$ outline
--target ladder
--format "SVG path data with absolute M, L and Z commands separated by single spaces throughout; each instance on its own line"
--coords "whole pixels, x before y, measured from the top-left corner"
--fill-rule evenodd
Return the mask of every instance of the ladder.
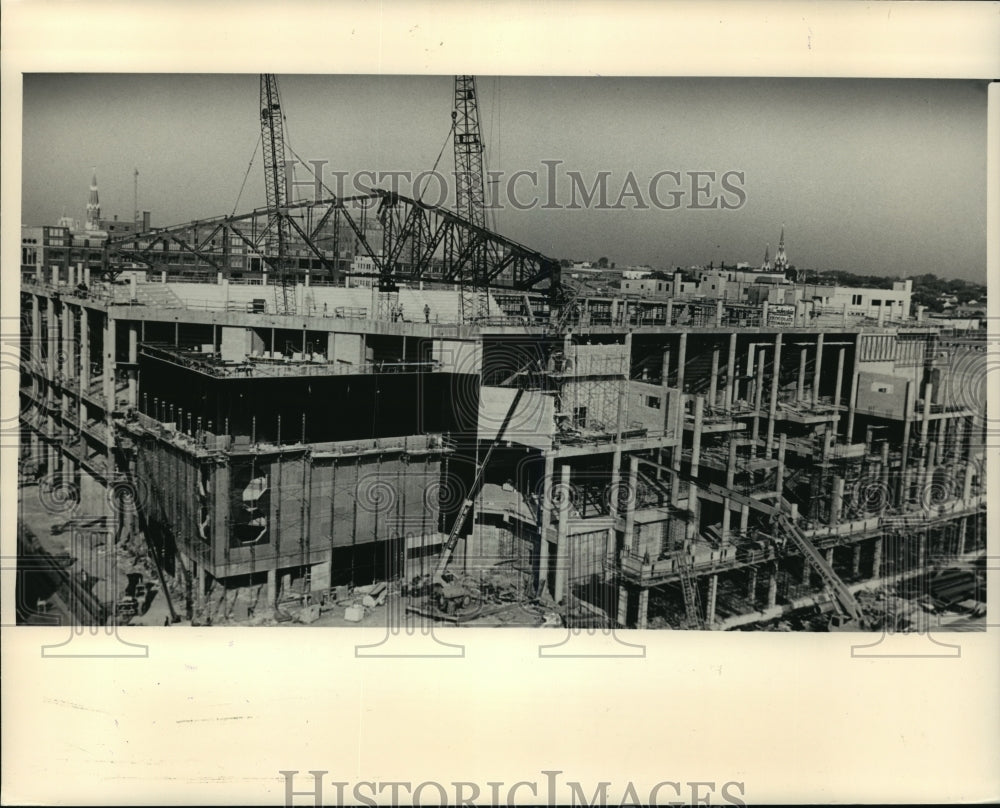
M 700 599 L 696 585 L 692 575 L 691 564 L 685 555 L 678 559 L 680 579 L 685 605 L 686 615 L 685 628 L 696 628 L 701 629 L 705 628 L 701 610 Z

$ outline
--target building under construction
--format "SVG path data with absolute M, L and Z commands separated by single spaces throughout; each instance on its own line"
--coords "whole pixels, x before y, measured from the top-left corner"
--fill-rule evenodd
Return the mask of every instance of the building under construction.
M 250 213 L 107 237 L 83 259 L 22 266 L 22 469 L 71 523 L 95 520 L 105 531 L 108 552 L 128 544 L 149 560 L 164 593 L 183 591 L 185 603 L 168 605 L 174 617 L 208 612 L 241 594 L 259 615 L 293 602 L 333 605 L 346 590 L 382 584 L 424 614 L 460 623 L 463 605 L 426 595 L 497 570 L 513 571 L 518 583 L 503 595 L 554 613 L 635 627 L 720 628 L 773 618 L 785 610 L 812 609 L 836 626 L 877 627 L 855 593 L 866 586 L 924 574 L 985 547 L 983 344 L 956 338 L 906 312 L 867 318 L 802 300 L 790 305 L 679 298 L 593 297 L 562 282 L 558 262 L 488 229 L 482 217 L 481 153 L 472 77 L 456 79 L 455 159 L 461 175 L 479 179 L 460 192 L 458 213 L 386 192 L 292 204 L 282 197 L 280 107 L 273 77 L 262 76 L 261 97 L 268 207 Z M 87 619 L 121 616 L 120 579 L 95 587 L 89 574 Z M 358 284 L 357 256 L 373 267 L 370 287 Z M 37 553 L 49 539 L 36 534 L 24 540 Z

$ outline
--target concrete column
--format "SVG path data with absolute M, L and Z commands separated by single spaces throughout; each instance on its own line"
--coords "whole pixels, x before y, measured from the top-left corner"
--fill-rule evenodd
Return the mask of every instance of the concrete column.
M 681 393 L 684 393 L 686 357 L 687 337 L 687 332 L 680 333 L 679 342 L 677 376 L 677 386 Z
M 740 520 L 740 532 L 744 534 L 747 533 L 749 520 L 750 508 L 748 504 L 741 505 Z
M 710 408 L 715 408 L 717 404 L 717 385 L 719 366 L 720 352 L 718 348 L 714 348 L 712 355 L 711 372 L 709 383 L 709 389 L 708 400 Z
M 858 382 L 859 374 L 855 371 L 852 376 L 852 384 L 851 391 L 849 395 L 848 406 L 848 413 L 847 426 L 845 436 L 848 442 L 852 440 L 854 428 Z
M 735 369 L 736 351 L 737 335 L 734 331 L 730 336 L 727 367 L 726 392 L 724 402 L 724 406 L 727 410 L 732 408 L 737 399 L 736 390 L 734 389 L 735 383 Z
M 812 572 L 810 563 L 808 559 L 803 558 L 802 579 L 801 581 L 803 585 L 809 585 L 811 580 L 811 572 Z
M 779 331 L 775 338 L 775 343 L 773 363 L 773 374 L 770 394 L 767 435 L 765 451 L 767 456 L 770 456 L 773 445 L 775 418 L 780 378 L 781 353 L 782 341 L 782 335 Z
M 267 604 L 268 608 L 276 606 L 278 594 L 277 585 L 277 574 L 276 570 L 272 569 L 267 571 Z
M 839 476 L 834 476 L 833 481 L 831 500 L 830 519 L 830 526 L 835 526 L 840 522 L 842 515 L 842 508 L 845 485 L 844 477 Z
M 751 342 L 748 347 L 746 367 L 745 375 L 748 377 L 745 382 L 744 392 L 744 396 L 747 403 L 752 405 L 755 400 L 756 394 L 755 389 L 757 380 L 753 376 L 756 363 L 755 350 L 755 344 Z
M 538 586 L 540 591 L 547 586 L 547 581 L 549 562 L 549 547 L 548 534 L 551 523 L 551 508 L 552 488 L 554 469 L 554 457 L 546 454 L 543 481 L 543 492 L 541 504 L 541 512 L 539 521 L 540 527 L 540 536 Z
M 756 598 L 757 578 L 758 572 L 755 566 L 748 567 L 747 593 L 746 596 L 752 607 L 756 604 Z
M 824 335 L 822 332 L 817 335 L 815 363 L 813 381 L 812 399 L 814 407 L 818 405 L 820 396 L 819 394 L 821 377 L 824 341 Z
M 852 575 L 857 578 L 860 574 L 861 547 L 860 543 L 855 543 L 852 548 Z
M 206 576 L 203 564 L 196 564 L 196 580 L 197 584 L 196 601 L 197 607 L 199 611 L 204 610 L 205 606 L 206 582 Z
M 800 349 L 800 361 L 797 390 L 797 402 L 803 402 L 805 395 L 805 381 L 807 358 L 807 349 L 804 347 Z
M 765 299 L 762 304 L 761 321 L 762 327 L 766 327 L 768 323 L 768 317 L 769 301 Z
M 35 293 L 31 293 L 31 318 L 32 340 L 30 348 L 30 356 L 35 365 L 40 368 L 42 361 L 41 341 L 44 337 L 41 333 L 41 325 L 40 302 L 39 296 Z
M 561 603 L 566 595 L 566 588 L 568 577 L 566 568 L 569 562 L 569 533 L 570 499 L 569 495 L 571 478 L 571 470 L 569 464 L 564 464 L 561 469 L 561 479 L 564 495 L 560 497 L 559 512 L 558 541 L 556 552 L 555 590 L 553 596 L 557 603 Z
M 874 555 L 872 565 L 872 577 L 875 578 L 881 575 L 883 544 L 883 538 L 876 538 L 874 541 Z
M 922 569 L 926 565 L 928 537 L 926 531 L 920 531 L 918 538 L 918 556 L 917 563 L 918 567 Z
M 701 432 L 703 427 L 705 398 L 698 395 L 695 399 L 695 417 L 692 442 L 691 467 L 690 473 L 692 477 L 696 477 L 698 473 L 700 460 Z M 698 505 L 697 486 L 695 482 L 691 481 L 688 488 L 688 510 L 690 514 L 687 530 L 687 539 L 694 539 L 698 532 Z
M 629 458 L 629 495 L 627 499 L 624 532 L 624 545 L 625 549 L 631 552 L 635 546 L 634 538 L 633 534 L 634 530 L 635 506 L 636 498 L 634 494 L 637 488 L 637 480 L 639 458 L 634 455 Z
M 966 551 L 967 527 L 968 517 L 961 517 L 959 521 L 958 551 L 959 555 L 964 555 Z
M 105 400 L 106 413 L 110 413 L 115 407 L 115 355 L 116 351 L 115 340 L 115 322 L 111 317 L 109 312 L 105 316 L 103 335 L 104 339 L 103 348 L 103 393 Z
M 637 627 L 640 629 L 644 629 L 648 628 L 648 616 L 649 588 L 641 588 L 639 592 Z
M 768 584 L 767 595 L 767 608 L 769 609 L 774 608 L 776 604 L 777 588 L 777 569 L 773 564 L 769 570 L 767 584 Z
M 668 326 L 672 324 L 673 308 L 673 300 L 668 300 L 666 304 L 666 325 Z
M 46 366 L 47 376 L 49 380 L 54 379 L 57 369 L 57 362 L 59 350 L 58 327 L 58 317 L 55 311 L 55 301 L 50 298 L 47 303 L 47 359 Z
M 924 397 L 921 423 L 920 440 L 922 445 L 926 446 L 928 439 L 929 415 L 930 417 L 931 402 L 933 394 L 933 384 L 927 383 L 924 389 Z
M 80 382 L 82 390 L 88 390 L 91 379 L 90 346 L 90 330 L 89 313 L 86 306 L 81 306 L 79 313 L 79 346 L 80 368 Z
M 735 479 L 735 474 L 737 458 L 737 448 L 735 439 L 731 437 L 729 443 L 729 449 L 725 482 L 726 488 L 733 488 Z M 730 531 L 731 517 L 731 501 L 727 496 L 723 500 L 723 510 L 722 533 L 723 541 L 728 540 Z
M 75 345 L 73 315 L 71 307 L 64 302 L 62 308 L 62 318 L 63 322 L 62 327 L 63 347 L 62 352 L 63 356 L 62 365 L 62 371 L 65 378 L 70 379 L 76 377 L 75 368 Z
M 965 466 L 963 485 L 963 499 L 967 500 L 971 498 L 972 494 L 972 489 L 973 479 L 975 475 L 975 465 L 971 462 L 967 462 Z
M 669 414 L 670 410 L 669 404 L 670 400 L 669 373 L 670 369 L 670 352 L 667 348 L 663 353 L 661 371 L 661 389 L 660 393 L 662 413 L 663 429 L 664 434 L 670 432 Z M 659 479 L 661 471 L 657 470 L 657 478 Z M 661 463 L 662 461 L 662 449 L 661 451 Z
M 136 366 L 138 361 L 138 324 L 135 322 L 130 322 L 128 328 L 128 361 L 131 366 L 128 372 L 128 396 L 130 405 L 134 407 L 138 405 L 137 390 L 138 370 Z
M 708 594 L 706 606 L 706 624 L 709 628 L 714 624 L 716 611 L 718 584 L 718 574 L 709 575 L 708 588 Z
M 779 437 L 779 441 L 777 457 L 776 476 L 775 489 L 779 499 L 783 496 L 783 489 L 787 436 L 783 433 Z
M 723 317 L 723 304 L 721 300 L 716 301 L 715 323 L 716 327 L 721 326 Z
M 833 567 L 834 561 L 834 547 L 829 547 L 825 553 L 825 557 L 827 564 Z
M 907 381 L 904 396 L 904 415 L 903 433 L 901 449 L 901 457 L 900 476 L 903 484 L 900 491 L 900 504 L 905 504 L 908 498 L 909 460 L 909 448 L 912 426 L 913 392 L 913 383 Z
M 618 596 L 617 621 L 620 626 L 627 626 L 627 621 L 629 598 L 629 592 L 627 587 L 623 585 L 619 585 L 618 590 Z
M 837 369 L 835 382 L 834 403 L 835 406 L 841 406 L 841 401 L 843 385 L 843 376 L 845 357 L 845 348 L 841 347 L 838 351 Z

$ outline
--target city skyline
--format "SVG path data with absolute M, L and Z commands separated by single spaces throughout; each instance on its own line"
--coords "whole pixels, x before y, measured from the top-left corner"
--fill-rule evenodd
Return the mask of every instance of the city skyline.
M 970 81 L 758 79 L 569 78 L 478 77 L 487 168 L 501 178 L 488 189 L 507 201 L 495 214 L 496 230 L 552 257 L 590 259 L 605 255 L 620 266 L 643 264 L 662 267 L 762 261 L 768 243 L 773 257 L 783 225 L 790 263 L 805 268 L 890 276 L 931 273 L 985 283 L 986 84 Z M 134 169 L 139 169 L 139 209 L 151 211 L 154 227 L 263 206 L 256 75 L 44 75 L 24 76 L 22 224 L 53 224 L 64 214 L 82 221 L 92 171 L 96 168 L 104 218 L 132 219 Z M 352 180 L 365 172 L 451 172 L 451 76 L 279 76 L 289 144 L 303 161 L 322 161 L 327 179 L 341 171 Z M 586 197 L 605 172 L 608 205 L 567 205 Z M 509 202 L 512 183 L 515 198 L 535 206 L 518 210 Z M 680 207 L 660 204 L 677 188 Z M 651 199 L 652 178 L 661 177 L 658 198 Z M 714 201 L 723 203 L 716 209 L 691 209 Z M 373 185 L 388 188 L 392 176 Z M 696 182 L 708 191 L 696 197 Z

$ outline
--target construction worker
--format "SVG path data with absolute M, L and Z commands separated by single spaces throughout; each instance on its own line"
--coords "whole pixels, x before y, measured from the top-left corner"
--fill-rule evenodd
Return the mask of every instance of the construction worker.
M 429 319 L 431 310 L 429 304 L 425 303 L 424 309 L 425 321 L 427 323 L 429 323 Z

